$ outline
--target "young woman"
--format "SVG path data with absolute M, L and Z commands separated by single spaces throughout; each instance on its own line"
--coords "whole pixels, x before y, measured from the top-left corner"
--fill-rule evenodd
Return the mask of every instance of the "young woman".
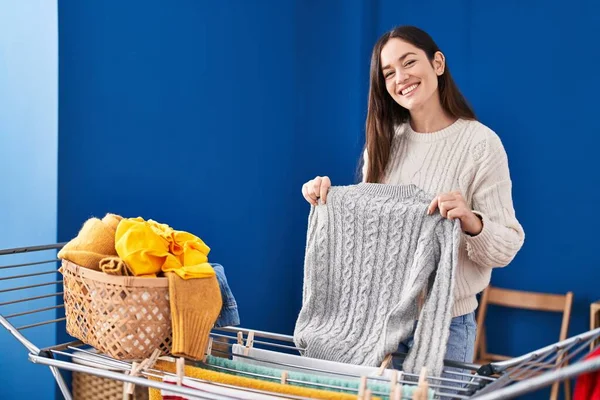
M 444 55 L 426 32 L 412 26 L 400 26 L 384 34 L 374 46 L 371 63 L 369 103 L 366 124 L 366 140 L 362 170 L 362 182 L 393 184 L 414 184 L 434 196 L 427 213 L 440 212 L 443 217 L 460 220 L 463 231 L 457 267 L 453 314 L 445 358 L 463 362 L 473 362 L 476 329 L 474 312 L 477 307 L 476 295 L 490 283 L 492 268 L 507 266 L 523 245 L 524 231 L 515 216 L 512 199 L 510 178 L 507 155 L 499 137 L 489 128 L 477 121 L 474 113 L 452 79 Z M 318 176 L 302 186 L 303 197 L 315 206 L 319 197 L 325 203 L 331 182 L 327 176 Z M 399 352 L 407 352 L 412 343 L 411 339 L 399 344 Z

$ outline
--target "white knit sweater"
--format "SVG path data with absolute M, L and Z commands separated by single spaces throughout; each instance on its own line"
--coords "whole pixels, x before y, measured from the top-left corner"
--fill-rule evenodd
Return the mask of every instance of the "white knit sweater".
M 524 243 L 524 230 L 516 218 L 512 200 L 512 188 L 507 155 L 500 139 L 496 133 L 478 121 L 458 119 L 455 123 L 440 131 L 429 133 L 416 133 L 408 123 L 398 126 L 395 133 L 390 160 L 382 183 L 398 185 L 415 184 L 426 192 L 437 194 L 458 190 L 462 193 L 467 203 L 483 219 L 483 230 L 476 236 L 462 235 L 458 258 L 454 296 L 453 316 L 459 316 L 474 311 L 477 306 L 476 294 L 482 291 L 490 282 L 492 268 L 508 266 Z M 367 155 L 365 151 L 364 158 L 363 177 L 366 177 Z

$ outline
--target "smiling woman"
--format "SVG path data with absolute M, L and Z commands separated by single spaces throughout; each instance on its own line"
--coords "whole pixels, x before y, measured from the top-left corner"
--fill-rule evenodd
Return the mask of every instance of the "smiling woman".
M 475 114 L 458 89 L 446 64 L 445 56 L 428 34 L 414 27 L 406 26 L 394 29 L 382 36 L 375 45 L 371 62 L 371 92 L 369 98 L 369 113 L 367 121 L 367 142 L 371 158 L 368 181 L 378 181 L 383 175 L 390 153 L 386 145 L 391 145 L 391 134 L 393 127 L 411 120 L 411 124 L 417 132 L 432 132 L 447 126 L 458 118 L 476 120 Z
M 439 212 L 444 218 L 459 219 L 462 230 L 452 298 L 452 317 L 445 355 L 446 359 L 470 363 L 473 359 L 476 329 L 474 311 L 477 307 L 476 295 L 489 285 L 493 268 L 506 266 L 512 261 L 524 242 L 524 231 L 516 217 L 512 199 L 512 185 L 506 152 L 498 135 L 485 125 L 477 121 L 475 115 L 450 75 L 445 56 L 427 33 L 413 26 L 400 26 L 386 33 L 375 43 L 371 61 L 369 98 L 366 125 L 366 140 L 362 170 L 362 182 L 395 185 L 416 185 L 433 197 L 426 213 Z M 318 198 L 325 204 L 331 183 L 327 176 L 314 178 L 303 185 L 302 192 L 308 202 L 316 206 Z M 415 341 L 410 337 L 398 344 L 398 351 L 407 353 Z M 400 291 L 402 281 L 390 283 Z

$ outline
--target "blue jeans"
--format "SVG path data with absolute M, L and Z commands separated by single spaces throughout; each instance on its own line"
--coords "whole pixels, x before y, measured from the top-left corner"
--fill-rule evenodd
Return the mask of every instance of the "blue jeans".
M 476 329 L 475 312 L 452 318 L 449 330 L 449 335 L 444 359 L 469 363 L 473 363 Z M 413 344 L 413 336 L 400 343 L 397 352 L 408 353 Z M 458 379 L 463 380 L 467 378 L 465 377 L 444 373 L 442 377 L 453 379 Z M 401 369 L 402 365 L 402 360 L 394 358 L 392 366 L 396 369 Z M 460 369 L 444 367 L 444 371 L 451 371 L 467 373 L 469 372 Z
M 223 265 L 216 263 L 210 263 L 216 274 L 222 298 L 222 307 L 219 315 L 215 323 L 215 327 L 237 326 L 240 325 L 240 320 L 236 300 L 228 284 Z

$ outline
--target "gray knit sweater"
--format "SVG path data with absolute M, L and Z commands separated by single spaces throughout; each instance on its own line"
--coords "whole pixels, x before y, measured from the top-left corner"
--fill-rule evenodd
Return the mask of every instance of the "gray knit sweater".
M 413 345 L 403 365 L 404 372 L 419 373 L 422 366 L 427 366 L 432 376 L 441 374 L 449 330 L 453 298 L 454 279 L 461 223 L 443 218 L 438 212 L 428 216 L 426 210 L 433 197 L 414 185 L 389 185 L 374 183 L 361 183 L 357 185 L 331 187 L 325 205 L 312 206 L 309 215 L 304 269 L 303 300 L 294 331 L 294 340 L 304 356 L 362 365 L 379 366 L 387 354 L 397 351 L 399 342 L 409 337 L 418 319 Z M 419 315 L 418 299 L 424 288 L 428 293 Z

